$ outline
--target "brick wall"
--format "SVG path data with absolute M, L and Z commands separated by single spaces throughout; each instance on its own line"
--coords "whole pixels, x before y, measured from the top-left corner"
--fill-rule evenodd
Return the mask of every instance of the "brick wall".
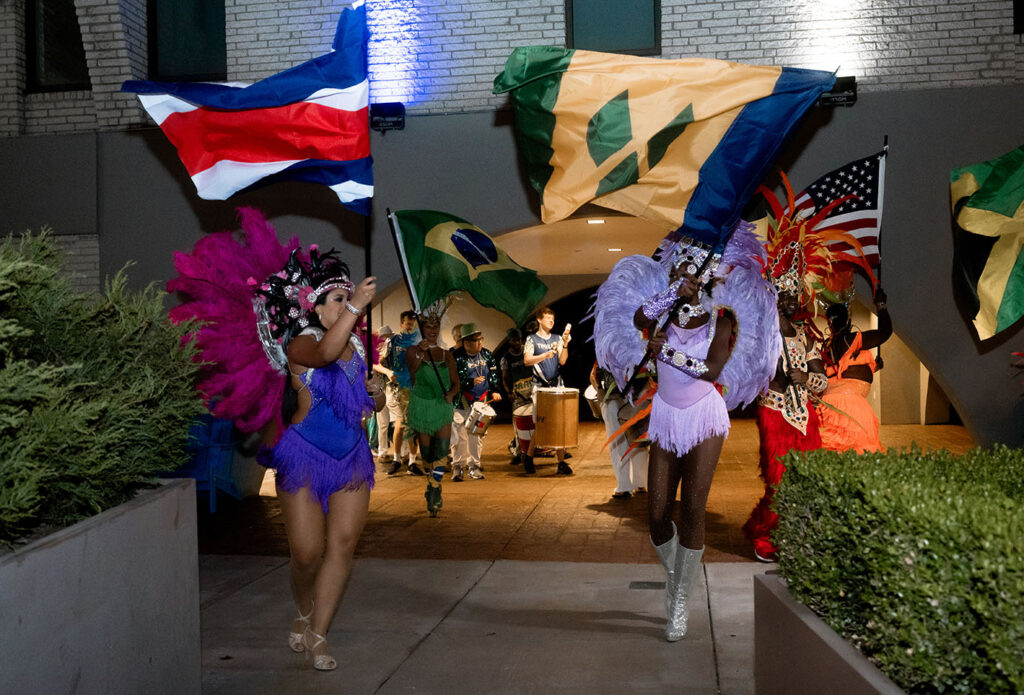
M 24 104 L 22 98 L 25 86 L 26 64 L 24 19 L 22 4 L 11 0 L 0 0 L 0 136 L 20 134 L 24 126 Z
M 834 69 L 857 76 L 859 89 L 866 92 L 1024 83 L 1024 41 L 1012 34 L 1013 0 L 980 0 L 976 3 L 929 0 L 662 0 L 662 58 L 699 56 L 755 63 Z M 494 109 L 506 100 L 490 94 L 492 82 L 514 45 L 564 44 L 564 0 L 367 0 L 371 34 L 369 56 L 372 101 L 403 101 L 410 113 L 435 114 Z M 68 101 L 37 95 L 24 98 L 24 32 L 21 1 L 0 0 L 0 136 L 96 129 L 116 129 L 149 123 L 133 96 L 118 93 L 121 80 L 146 76 L 145 0 L 76 0 L 92 79 L 91 107 L 76 93 Z M 340 0 L 225 0 L 228 79 L 251 82 L 325 52 L 332 40 Z

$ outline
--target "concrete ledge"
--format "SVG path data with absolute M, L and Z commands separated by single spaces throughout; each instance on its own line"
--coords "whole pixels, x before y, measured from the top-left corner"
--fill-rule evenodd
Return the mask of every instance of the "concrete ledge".
M 836 633 L 807 607 L 795 600 L 789 592 L 783 579 L 776 574 L 754 576 L 755 651 L 754 658 L 754 675 L 757 695 L 792 695 L 796 693 L 828 693 L 832 695 L 898 695 L 904 692 L 856 649 Z
M 201 677 L 197 537 L 194 480 L 179 478 L 138 494 L 133 500 L 41 539 L 0 558 L 0 693 L 158 694 L 200 693 Z

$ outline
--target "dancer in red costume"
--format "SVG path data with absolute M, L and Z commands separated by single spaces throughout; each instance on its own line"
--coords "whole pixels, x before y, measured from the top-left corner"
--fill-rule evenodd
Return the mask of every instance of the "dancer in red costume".
M 780 330 L 784 344 L 775 375 L 758 404 L 757 419 L 760 438 L 760 475 L 765 484 L 765 492 L 742 529 L 753 544 L 756 559 L 770 563 L 776 559 L 777 548 L 769 537 L 779 518 L 771 508 L 771 501 L 786 469 L 781 460 L 790 450 L 805 451 L 821 448 L 817 412 L 810 402 L 810 394 L 823 392 L 827 383 L 817 341 L 810 336 L 805 323 L 793 320 L 800 306 L 799 294 L 791 289 L 793 274 L 787 274 L 787 278 L 771 278 L 779 290 L 778 307 Z

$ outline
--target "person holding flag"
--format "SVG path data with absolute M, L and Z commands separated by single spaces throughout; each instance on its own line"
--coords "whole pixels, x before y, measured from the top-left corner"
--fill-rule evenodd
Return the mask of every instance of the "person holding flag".
M 667 574 L 665 605 L 667 617 L 665 636 L 668 641 L 679 641 L 687 633 L 688 603 L 701 565 L 705 536 L 705 505 L 722 445 L 729 428 L 728 409 L 754 400 L 767 385 L 779 353 L 780 341 L 774 310 L 775 295 L 760 273 L 765 254 L 750 225 L 740 222 L 722 252 L 674 233 L 664 239 L 654 258 L 636 255 L 621 259 L 598 290 L 594 311 L 594 343 L 599 365 L 610 372 L 621 392 L 632 389 L 629 379 L 650 354 L 657 365 L 657 390 L 652 403 L 649 422 L 648 517 L 651 541 Z M 677 524 L 673 519 L 676 497 L 682 487 Z M 641 340 L 638 329 L 647 333 L 648 341 Z
M 880 345 L 892 335 L 892 322 L 886 309 L 885 294 L 875 279 L 880 259 L 880 234 L 887 153 L 887 145 L 878 153 L 853 161 L 818 178 L 793 199 L 792 219 L 798 224 L 805 219 L 805 239 L 823 239 L 820 256 L 829 265 L 815 274 L 812 288 L 819 303 L 828 304 L 826 315 L 831 335 L 821 352 L 829 384 L 816 405 L 822 447 L 833 450 L 876 451 L 882 449 L 878 434 L 878 418 L 866 400 L 874 372 L 880 365 L 868 350 Z M 862 272 L 873 287 L 879 322 L 878 330 L 861 332 L 852 330 L 848 308 L 854 294 L 854 270 Z
M 519 326 L 548 291 L 535 272 L 516 263 L 482 230 L 464 219 L 444 212 L 429 210 L 404 210 L 387 213 L 406 282 L 415 311 L 455 292 L 464 291 L 479 303 L 505 313 Z M 456 413 L 456 425 L 453 431 L 453 480 L 461 480 L 464 475 L 482 479 L 479 452 L 479 437 L 465 436 L 457 422 L 473 403 L 487 400 L 490 394 L 496 400 L 500 398 L 500 378 L 491 352 L 482 348 L 482 334 L 473 322 L 462 325 L 457 340 L 459 347 L 454 350 L 462 392 L 460 413 Z
M 242 431 L 261 431 L 266 443 L 257 455 L 260 463 L 276 470 L 275 481 L 289 542 L 292 592 L 297 612 L 286 642 L 294 652 L 311 654 L 316 670 L 333 670 L 337 663 L 329 653 L 326 637 L 348 582 L 355 548 L 368 513 L 370 489 L 374 483 L 374 464 L 362 419 L 383 408 L 384 400 L 379 384 L 368 378 L 365 348 L 355 333 L 356 325 L 375 296 L 376 286 L 373 276 L 353 284 L 346 266 L 333 251 L 322 254 L 314 245 L 304 250 L 294 238 L 286 245 L 279 244 L 274 231 L 258 211 L 243 208 L 239 211 L 246 239 L 241 244 L 230 231 L 211 234 L 198 241 L 192 252 L 174 255 L 178 276 L 168 283 L 168 290 L 182 295 L 184 302 L 170 311 L 172 321 L 192 321 L 205 369 L 197 388 L 214 402 L 213 414 L 233 420 Z
M 451 297 L 439 300 L 423 311 L 419 318 L 423 339 L 406 351 L 405 356 L 412 382 L 408 411 L 408 427 L 415 433 L 428 477 L 425 495 L 428 511 L 433 518 L 442 506 L 441 484 L 445 470 L 444 462 L 449 452 L 454 412 L 453 403 L 459 392 L 460 384 L 455 360 L 451 352 L 438 345 L 441 321 Z
M 835 451 L 853 450 L 859 453 L 882 450 L 879 434 L 879 420 L 867 400 L 874 373 L 881 367 L 881 359 L 874 356 L 870 350 L 881 346 L 893 333 L 892 322 L 888 312 L 885 291 L 879 285 L 874 292 L 874 303 L 878 318 L 878 328 L 866 331 L 853 330 L 847 305 L 841 302 L 829 306 L 825 313 L 831 334 L 823 346 L 823 355 L 828 384 L 817 409 L 820 423 L 820 435 L 823 448 Z
M 852 266 L 860 266 L 874 279 L 860 251 L 862 246 L 848 229 L 829 227 L 823 222 L 855 196 L 848 194 L 809 209 L 801 203 L 803 196 L 795 197 L 789 181 L 783 172 L 782 179 L 786 192 L 786 206 L 768 189 L 760 187 L 770 210 L 766 248 L 768 259 L 766 273 L 778 293 L 778 321 L 784 348 L 768 389 L 759 401 L 757 415 L 760 444 L 759 470 L 766 490 L 743 526 L 758 561 L 771 562 L 777 558 L 778 550 L 771 537 L 779 518 L 771 507 L 773 496 L 786 470 L 781 460 L 791 451 L 806 451 L 822 448 L 817 404 L 828 383 L 822 358 L 820 338 L 805 307 L 814 307 L 816 302 L 848 292 L 852 282 Z

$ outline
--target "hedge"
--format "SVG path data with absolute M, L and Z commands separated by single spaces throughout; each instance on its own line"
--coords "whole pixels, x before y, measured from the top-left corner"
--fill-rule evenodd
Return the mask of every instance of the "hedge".
M 775 537 L 780 547 L 779 570 L 793 595 L 860 650 L 905 691 L 912 693 L 1024 693 L 1024 514 L 1024 452 L 999 446 L 987 450 L 975 449 L 959 456 L 943 451 L 924 453 L 918 450 L 861 455 L 820 451 L 786 457 L 787 470 L 774 502 L 781 519 Z
M 0 544 L 9 545 L 40 527 L 63 526 L 122 503 L 153 481 L 158 472 L 176 469 L 185 462 L 189 423 L 203 409 L 194 389 L 197 369 L 191 346 L 180 347 L 188 326 L 171 326 L 162 305 L 165 294 L 152 286 L 140 292 L 129 291 L 123 270 L 108 281 L 100 296 L 71 291 L 62 271 L 62 258 L 48 234 L 9 236 L 0 243 Z

